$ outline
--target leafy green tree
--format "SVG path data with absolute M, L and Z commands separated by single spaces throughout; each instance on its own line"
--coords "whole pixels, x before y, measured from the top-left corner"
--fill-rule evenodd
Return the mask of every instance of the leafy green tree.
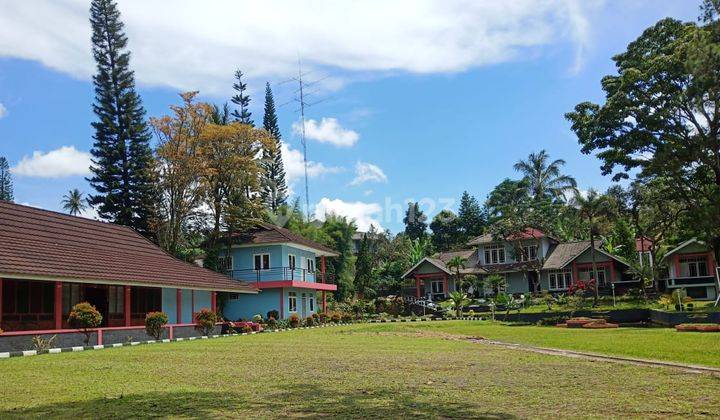
M 562 159 L 557 159 L 550 162 L 550 157 L 544 149 L 537 153 L 530 153 L 527 160 L 520 160 L 514 165 L 514 169 L 523 175 L 523 179 L 527 185 L 529 195 L 534 199 L 552 199 L 564 201 L 566 194 L 571 192 L 576 189 L 577 185 L 575 179 L 567 175 L 561 174 L 561 167 L 567 163 Z
M 458 220 L 461 231 L 464 235 L 463 242 L 467 241 L 482 234 L 486 225 L 486 221 L 481 207 L 476 198 L 472 196 L 466 191 L 464 191 L 461 197 L 458 213 Z
M 464 306 L 469 305 L 470 301 L 467 296 L 467 295 L 460 291 L 454 291 L 449 294 L 449 298 L 452 304 L 452 305 L 456 312 L 456 316 L 459 317 L 462 315 L 462 310 Z
M 374 297 L 376 291 L 375 290 L 374 279 L 372 270 L 373 268 L 373 260 L 369 244 L 368 235 L 364 233 L 357 256 L 356 264 L 354 288 L 359 299 L 362 299 Z
M 419 202 L 409 203 L 407 211 L 403 221 L 405 225 L 405 234 L 411 239 L 417 239 L 424 238 L 427 234 L 427 224 L 426 222 L 427 218 L 419 207 Z
M 89 204 L 97 208 L 98 214 L 102 219 L 131 227 L 148 238 L 152 236 L 152 223 L 156 217 L 157 193 L 155 187 L 154 161 L 149 143 L 152 136 L 144 119 L 145 113 L 140 97 L 135 90 L 134 72 L 129 68 L 130 53 L 127 49 L 127 40 L 116 4 L 113 0 L 93 0 L 90 9 L 90 20 L 92 28 L 92 49 L 97 71 L 93 78 L 96 98 L 92 108 L 98 120 L 92 123 L 94 130 L 94 143 L 91 151 L 93 163 L 90 169 L 93 174 L 88 180 L 97 193 L 89 196 Z
M 594 291 L 594 305 L 596 305 L 599 297 L 599 288 L 597 272 L 596 253 L 595 241 L 601 231 L 603 224 L 612 214 L 612 207 L 610 202 L 606 196 L 599 194 L 595 189 L 590 189 L 585 197 L 577 191 L 571 203 L 577 207 L 581 216 L 586 219 L 589 227 L 590 246 L 593 278 L 595 280 Z
M 511 180 L 506 178 L 491 191 L 485 203 L 485 212 L 488 217 L 488 223 L 491 224 L 498 220 L 503 218 L 503 209 L 511 208 L 515 203 L 527 203 L 531 199 L 528 193 L 528 183 L 524 180 Z
M 449 210 L 443 210 L 435 216 L 430 224 L 430 228 L 432 232 L 431 240 L 434 247 L 437 251 L 446 251 L 464 243 L 464 236 L 461 231 L 459 220 L 455 214 Z
M 601 78 L 606 101 L 602 105 L 589 102 L 579 103 L 573 111 L 566 114 L 582 148 L 583 153 L 595 153 L 601 161 L 603 174 L 614 174 L 613 179 L 628 179 L 631 173 L 645 183 L 657 178 L 670 186 L 666 200 L 679 202 L 692 217 L 694 233 L 710 243 L 716 254 L 720 256 L 720 130 L 720 75 L 720 26 L 717 0 L 708 0 L 703 3 L 703 13 L 701 23 L 686 23 L 669 18 L 661 20 L 646 30 L 621 53 L 612 58 L 618 73 Z
M 275 141 L 275 149 L 263 150 L 263 166 L 264 172 L 261 193 L 263 201 L 270 211 L 275 212 L 283 204 L 287 201 L 288 188 L 286 182 L 286 175 L 282 159 L 281 144 L 281 135 L 278 123 L 273 95 L 270 84 L 266 82 L 265 101 L 263 123 L 263 127 Z
M 340 255 L 329 260 L 330 264 L 331 272 L 335 275 L 338 287 L 338 289 L 335 293 L 336 300 L 341 301 L 351 297 L 354 291 L 353 282 L 355 275 L 355 266 L 356 258 L 352 252 L 352 237 L 356 230 L 356 226 L 354 222 L 343 216 L 328 214 L 322 225 L 322 229 L 332 242 L 330 246 L 337 251 Z
M 8 162 L 5 157 L 0 156 L 0 201 L 7 201 L 11 202 L 14 200 L 13 189 L 13 184 Z
M 248 94 L 246 93 L 247 89 L 247 84 L 243 80 L 243 75 L 242 71 L 238 69 L 235 73 L 235 81 L 233 84 L 233 88 L 237 93 L 231 97 L 231 102 L 238 106 L 238 109 L 234 110 L 231 114 L 235 121 L 252 126 L 254 126 L 254 123 L 251 118 L 251 113 L 249 110 L 249 105 L 251 100 Z
M 87 207 L 83 198 L 83 194 L 78 188 L 71 190 L 64 196 L 61 202 L 63 209 L 67 211 L 71 215 L 76 215 L 82 213 Z

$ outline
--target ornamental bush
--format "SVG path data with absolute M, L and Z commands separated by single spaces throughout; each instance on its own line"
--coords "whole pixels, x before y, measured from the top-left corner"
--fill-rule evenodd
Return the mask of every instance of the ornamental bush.
M 262 315 L 261 314 L 257 314 L 252 317 L 252 321 L 256 323 L 262 323 L 263 321 Z
M 94 306 L 87 302 L 82 302 L 73 306 L 68 318 L 68 323 L 76 328 L 80 329 L 85 336 L 85 346 L 89 345 L 91 329 L 99 327 L 101 325 L 103 317 Z
M 323 324 L 326 323 L 328 318 L 328 314 L 326 312 L 322 312 L 318 314 L 317 313 L 319 323 Z
M 202 335 L 206 336 L 210 334 L 214 329 L 215 325 L 218 321 L 218 314 L 206 308 L 202 308 L 196 315 L 196 329 L 202 332 Z
M 169 322 L 168 315 L 163 312 L 150 312 L 146 314 L 145 325 L 146 333 L 151 336 L 157 340 L 161 340 L 163 333 L 164 326 Z
M 297 328 L 300 324 L 300 320 L 299 316 L 295 313 L 294 313 L 290 316 L 289 321 L 289 323 L 290 327 L 295 328 Z
M 308 316 L 305 320 L 305 325 L 308 326 L 313 326 L 315 322 L 315 319 L 312 317 L 314 316 Z
M 244 333 L 249 333 L 253 332 L 253 329 L 250 325 L 246 324 L 242 326 L 241 332 Z
M 279 312 L 276 310 L 271 310 L 266 313 L 268 319 L 270 318 L 279 319 Z
M 275 329 L 277 326 L 277 322 L 275 318 L 274 317 L 270 317 L 266 320 L 266 324 L 267 328 L 271 329 Z
M 341 320 L 341 314 L 338 312 L 333 312 L 330 316 L 330 318 L 331 322 L 335 323 L 339 323 Z

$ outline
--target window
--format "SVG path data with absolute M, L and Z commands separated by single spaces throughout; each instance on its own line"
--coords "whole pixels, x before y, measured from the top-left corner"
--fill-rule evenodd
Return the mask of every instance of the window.
M 315 310 L 315 304 L 314 306 L 315 299 L 314 297 L 310 297 L 309 302 L 309 310 L 312 312 L 316 311 Z
M 567 290 L 572 282 L 572 275 L 571 270 L 554 270 L 549 272 L 549 290 Z
M 108 286 L 108 312 L 110 316 L 114 315 L 118 316 L 120 315 L 124 315 L 124 286 Z
M 5 279 L 3 282 L 3 303 L 2 308 L 4 314 L 52 314 L 54 310 L 54 282 L 15 280 Z
M 585 281 L 589 281 L 594 277 L 592 268 L 585 268 L 579 270 L 578 276 L 580 280 Z M 597 284 L 600 285 L 606 284 L 606 272 L 604 268 L 597 268 Z
M 291 312 L 296 312 L 297 310 L 297 299 L 296 292 L 288 292 L 288 310 Z
M 444 293 L 443 289 L 443 285 L 444 281 L 440 280 L 435 280 L 431 282 L 431 289 L 433 294 L 440 294 Z
M 696 257 L 680 257 L 680 277 L 701 277 L 708 276 L 707 261 L 706 257 L 702 256 Z
M 138 287 L 133 286 L 131 289 L 131 297 L 130 301 L 131 307 L 131 312 L 135 318 L 140 317 L 144 317 L 147 313 L 155 311 L 162 311 L 162 289 L 158 288 Z
M 288 254 L 288 267 L 291 269 L 295 269 L 296 267 L 296 256 L 291 254 Z
M 505 248 L 503 244 L 492 244 L 484 246 L 485 258 L 485 264 L 496 264 L 505 262 Z
M 255 254 L 254 257 L 254 269 L 257 270 L 266 270 L 270 269 L 270 255 L 268 254 Z
M 233 269 L 233 261 L 232 256 L 219 256 L 217 260 L 217 266 L 219 270 L 229 271 Z
M 307 271 L 312 273 L 313 272 L 315 271 L 315 260 L 312 258 L 307 258 L 306 262 L 307 266 Z
M 526 245 L 522 247 L 522 251 L 520 257 L 519 255 L 519 260 L 522 262 L 533 261 L 537 260 L 537 245 Z

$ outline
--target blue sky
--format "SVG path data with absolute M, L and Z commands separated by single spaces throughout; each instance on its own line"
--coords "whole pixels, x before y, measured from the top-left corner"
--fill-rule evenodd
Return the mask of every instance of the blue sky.
M 230 99 L 233 70 L 240 67 L 250 79 L 253 118 L 262 121 L 262 91 L 266 80 L 272 84 L 278 105 L 292 100 L 295 85 L 281 82 L 296 74 L 298 54 L 302 57 L 307 81 L 319 80 L 312 101 L 324 100 L 306 111 L 309 120 L 310 200 L 320 215 L 329 210 L 356 218 L 361 229 L 373 223 L 396 232 L 402 228 L 401 213 L 407 200 L 420 200 L 431 216 L 446 206 L 455 209 L 463 189 L 482 200 L 505 177 L 516 177 L 511 165 L 531 152 L 546 149 L 552 157 L 567 160 L 565 171 L 577 179 L 581 189 L 608 187 L 610 178 L 601 176 L 597 159 L 582 154 L 563 114 L 583 100 L 601 101 L 600 78 L 614 71 L 610 57 L 619 52 L 644 29 L 665 16 L 694 21 L 700 1 L 655 0 L 593 1 L 553 0 L 505 2 L 415 2 L 353 4 L 328 1 L 298 2 L 222 3 L 208 9 L 192 2 L 176 2 L 172 10 L 138 1 L 118 1 L 127 29 L 140 91 L 149 116 L 163 116 L 184 90 L 200 90 L 202 100 L 220 104 Z M 66 0 L 51 2 L 7 2 L 0 5 L 0 45 L 0 152 L 13 165 L 16 201 L 58 211 L 63 194 L 72 187 L 91 192 L 83 176 L 92 139 L 92 59 L 89 51 L 88 1 Z M 302 194 L 300 142 L 292 127 L 298 120 L 295 103 L 278 108 L 292 190 Z M 221 10 L 242 7 L 249 23 L 243 25 Z

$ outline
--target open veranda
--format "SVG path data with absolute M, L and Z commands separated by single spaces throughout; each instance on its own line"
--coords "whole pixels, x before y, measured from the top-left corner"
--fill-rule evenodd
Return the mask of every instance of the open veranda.
M 7 359 L 0 362 L 3 381 L 0 418 L 54 417 L 121 418 L 153 416 L 168 417 L 378 417 L 612 417 L 720 416 L 720 377 L 676 369 L 580 359 L 504 348 L 470 339 L 480 337 L 518 343 L 720 367 L 720 335 L 696 333 L 678 333 L 670 329 L 628 328 L 599 331 L 573 330 L 532 326 L 513 326 L 477 321 L 442 321 L 423 323 L 361 324 L 222 338 Z

